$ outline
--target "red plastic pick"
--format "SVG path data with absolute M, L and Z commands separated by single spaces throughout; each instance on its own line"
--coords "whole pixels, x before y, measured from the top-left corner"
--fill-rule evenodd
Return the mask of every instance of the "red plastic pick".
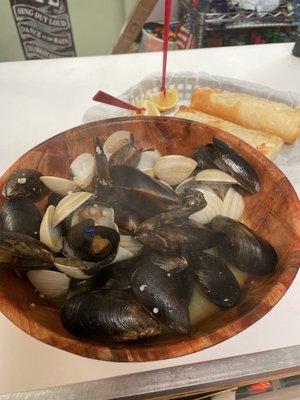
M 163 41 L 163 58 L 162 77 L 161 90 L 163 93 L 165 98 L 166 94 L 166 71 L 167 61 L 168 49 L 169 39 L 170 23 L 172 4 L 172 0 L 165 0 L 165 9 L 164 20 Z
M 136 111 L 137 113 L 142 114 L 142 113 L 147 110 L 144 108 L 140 108 L 133 105 L 117 98 L 111 95 L 100 90 L 100 91 L 97 92 L 93 98 L 93 100 L 102 103 L 107 104 L 121 108 L 129 110 Z

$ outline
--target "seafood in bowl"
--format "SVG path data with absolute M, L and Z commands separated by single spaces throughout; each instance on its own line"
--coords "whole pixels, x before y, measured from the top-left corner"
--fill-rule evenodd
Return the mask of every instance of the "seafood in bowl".
M 24 182 L 22 168 L 13 170 L 3 181 L 0 221 L 0 273 L 18 276 L 18 283 L 42 298 L 33 302 L 29 311 L 37 318 L 43 304 L 55 314 L 55 328 L 47 326 L 69 340 L 101 347 L 120 348 L 153 347 L 193 340 L 209 324 L 224 326 L 224 321 L 233 320 L 247 308 L 248 294 L 268 282 L 272 282 L 281 270 L 277 244 L 248 220 L 249 210 L 265 190 L 265 181 L 259 170 L 231 144 L 231 139 L 215 132 L 204 141 L 194 138 L 188 151 L 173 151 L 173 147 L 154 146 L 156 141 L 145 144 L 135 130 L 131 131 L 127 129 L 109 130 L 105 136 L 91 131 L 89 146 L 79 148 L 66 164 L 65 172 L 56 173 L 53 167 L 49 175 L 44 169 L 26 168 L 26 176 L 32 177 Z

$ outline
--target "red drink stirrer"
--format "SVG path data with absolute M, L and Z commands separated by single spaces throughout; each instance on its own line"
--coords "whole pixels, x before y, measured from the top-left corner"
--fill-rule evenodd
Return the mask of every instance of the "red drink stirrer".
M 167 61 L 168 47 L 169 39 L 170 23 L 172 4 L 172 0 L 165 0 L 165 11 L 164 20 L 163 41 L 163 63 L 162 78 L 161 91 L 163 92 L 164 98 L 166 95 L 166 71 Z

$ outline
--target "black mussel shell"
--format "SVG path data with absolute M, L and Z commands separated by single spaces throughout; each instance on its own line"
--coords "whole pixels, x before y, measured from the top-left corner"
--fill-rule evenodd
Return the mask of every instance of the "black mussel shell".
M 140 304 L 150 313 L 162 323 L 176 332 L 180 334 L 188 334 L 190 327 L 189 312 L 187 302 L 182 300 L 185 298 L 185 284 L 181 284 L 181 281 L 157 266 L 149 264 L 143 265 L 143 260 L 140 267 L 133 273 L 131 280 L 131 286 L 134 294 Z
M 184 255 L 195 248 L 202 250 L 208 249 L 216 246 L 220 238 L 220 234 L 204 226 L 197 226 L 187 221 L 186 224 L 179 226 L 181 227 L 169 225 L 156 228 L 155 226 L 151 228 L 147 225 L 147 221 L 144 222 L 136 233 L 136 238 L 144 244 L 155 251 L 167 253 L 174 253 L 178 255 Z
M 47 247 L 42 243 L 38 240 L 32 237 L 27 235 L 4 230 L 0 230 L 0 251 L 7 252 L 15 256 L 20 258 L 31 259 L 35 258 L 46 262 L 46 263 L 53 264 L 54 259 L 53 255 Z
M 221 259 L 205 253 L 198 252 L 196 253 L 190 253 L 189 257 L 189 264 L 195 278 L 196 283 L 205 294 L 208 299 L 215 304 L 223 308 L 229 308 L 235 306 L 240 301 L 241 292 L 239 284 L 234 275 L 225 263 Z
M 102 144 L 101 143 L 98 137 L 95 136 L 93 139 L 94 151 L 95 160 L 97 176 L 98 180 L 102 182 L 102 183 L 106 183 L 110 181 L 109 166 L 107 158 L 103 150 Z
M 109 168 L 113 167 L 117 165 L 126 165 L 134 167 L 138 167 L 137 166 L 140 160 L 142 152 L 135 147 L 132 143 L 127 143 L 111 155 L 110 159 L 109 160 Z
M 120 240 L 120 234 L 115 230 L 105 226 L 95 226 L 93 220 L 89 219 L 75 225 L 69 230 L 67 238 L 69 244 L 78 258 L 85 261 L 94 263 L 94 267 L 93 270 L 89 270 L 89 273 L 97 273 L 101 268 L 101 266 L 109 264 L 115 258 Z
M 136 189 L 140 189 L 148 193 L 150 193 L 156 196 L 174 203 L 178 204 L 178 198 L 175 192 L 169 188 L 148 176 L 148 175 L 137 169 L 127 165 L 118 165 L 110 169 L 113 184 L 116 186 L 122 186 L 127 188 Z
M 19 270 L 25 270 L 44 269 L 53 269 L 53 264 L 50 263 L 42 260 L 38 258 L 19 258 L 16 264 L 16 269 Z
M 33 202 L 29 199 L 17 199 L 8 200 L 4 203 L 0 211 L 0 227 L 1 229 L 25 234 L 39 239 L 39 232 L 41 221 L 41 216 L 37 208 Z
M 193 157 L 197 163 L 199 168 L 202 170 L 203 169 L 211 169 L 215 168 L 215 165 L 213 161 L 212 163 L 210 152 L 210 148 L 211 144 L 209 144 L 209 145 L 197 147 L 194 151 Z
M 136 301 L 130 294 L 117 290 L 97 290 L 78 294 L 68 299 L 61 311 L 61 323 L 68 332 L 77 337 L 84 338 L 91 338 L 96 340 L 129 341 L 150 337 L 160 333 L 159 325 Z
M 217 216 L 210 223 L 211 227 L 216 231 L 224 234 L 218 245 L 218 251 L 222 257 L 241 271 L 256 275 L 266 275 L 272 273 L 276 268 L 278 263 L 278 259 L 275 251 L 271 244 L 266 241 L 245 225 L 227 217 Z
M 115 222 L 120 230 L 128 232 L 132 234 L 134 234 L 138 228 L 142 221 L 141 217 L 135 212 L 134 211 L 127 208 L 123 205 L 116 202 L 115 201 L 112 205 L 112 206 L 114 210 L 114 218 Z
M 21 169 L 12 173 L 9 177 L 2 191 L 3 196 L 9 199 L 18 198 L 30 198 L 36 200 L 45 196 L 48 192 L 47 188 L 40 179 L 42 175 L 39 171 L 27 169 Z
M 213 145 L 215 152 L 217 156 L 214 161 L 219 168 L 222 169 L 233 177 L 247 190 L 252 193 L 259 192 L 260 188 L 260 184 L 258 176 L 254 169 L 251 167 L 247 161 L 230 146 L 226 143 L 220 140 L 215 137 L 213 140 Z
M 53 205 L 55 208 L 64 196 L 61 195 L 53 192 L 49 195 L 48 200 L 47 207 L 51 205 Z
M 102 276 L 102 281 L 105 276 L 106 282 L 103 287 L 106 289 L 111 289 L 126 290 L 130 289 L 131 285 L 131 277 L 134 272 L 140 264 L 145 255 L 139 255 L 129 259 L 117 262 L 107 267 L 99 272 L 98 276 Z

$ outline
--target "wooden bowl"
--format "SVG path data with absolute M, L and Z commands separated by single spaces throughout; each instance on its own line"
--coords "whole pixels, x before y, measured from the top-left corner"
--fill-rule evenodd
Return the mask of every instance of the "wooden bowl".
M 0 179 L 0 188 L 4 185 L 10 173 L 19 168 L 30 168 L 40 170 L 43 174 L 68 177 L 69 164 L 76 156 L 84 151 L 92 152 L 92 135 L 97 135 L 103 142 L 108 135 L 117 130 L 130 130 L 134 135 L 137 145 L 145 149 L 155 147 L 163 154 L 180 154 L 190 156 L 194 147 L 208 143 L 214 135 L 230 144 L 254 167 L 260 178 L 262 189 L 258 194 L 245 196 L 246 208 L 244 218 L 251 227 L 274 246 L 279 257 L 279 266 L 277 272 L 270 276 L 251 279 L 240 304 L 232 309 L 226 311 L 220 310 L 213 317 L 203 321 L 195 331 L 189 336 L 171 339 L 159 338 L 146 343 L 132 344 L 105 344 L 81 340 L 71 337 L 60 325 L 59 312 L 49 303 L 39 297 L 28 282 L 18 279 L 12 271 L 0 270 L 1 311 L 20 328 L 34 337 L 51 345 L 82 356 L 109 361 L 144 361 L 164 359 L 183 355 L 204 349 L 229 338 L 253 324 L 270 310 L 286 292 L 296 275 L 300 259 L 300 209 L 297 195 L 288 180 L 274 164 L 254 149 L 238 139 L 217 129 L 198 123 L 176 118 L 154 117 L 134 117 L 113 119 L 83 125 L 60 134 L 42 143 L 21 157 Z

